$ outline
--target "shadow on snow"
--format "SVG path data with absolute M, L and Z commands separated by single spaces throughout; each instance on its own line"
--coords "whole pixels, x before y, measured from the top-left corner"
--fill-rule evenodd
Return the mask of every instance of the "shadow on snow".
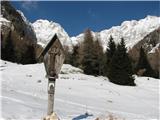
M 88 117 L 92 116 L 94 115 L 86 113 L 84 114 L 83 114 L 73 118 L 72 120 L 79 120 L 84 119 Z

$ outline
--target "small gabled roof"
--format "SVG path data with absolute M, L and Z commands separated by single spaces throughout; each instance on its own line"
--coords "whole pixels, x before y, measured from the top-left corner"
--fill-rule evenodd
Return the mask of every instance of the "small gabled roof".
M 63 51 L 63 47 L 60 41 L 59 42 L 59 38 L 58 39 L 57 34 L 55 34 L 49 42 L 44 49 L 40 54 L 38 57 L 39 60 L 43 55 L 44 58 L 45 55 L 52 46 L 56 41 L 57 40 L 58 40 L 61 48 L 62 48 Z

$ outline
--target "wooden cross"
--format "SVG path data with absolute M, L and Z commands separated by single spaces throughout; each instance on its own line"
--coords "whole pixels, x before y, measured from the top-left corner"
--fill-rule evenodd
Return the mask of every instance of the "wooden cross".
M 38 58 L 41 59 L 39 58 L 43 57 L 46 71 L 48 78 L 48 109 L 47 114 L 50 115 L 53 113 L 54 101 L 55 87 L 56 83 L 56 80 L 58 77 L 59 72 L 60 74 L 60 70 L 63 64 L 65 56 L 63 47 L 61 43 L 56 34 L 54 36 L 44 49 L 41 53 Z

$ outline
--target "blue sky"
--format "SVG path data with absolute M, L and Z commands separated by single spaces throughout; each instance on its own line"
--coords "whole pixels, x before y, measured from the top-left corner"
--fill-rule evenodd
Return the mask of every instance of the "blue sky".
M 81 33 L 87 28 L 89 28 L 94 31 L 100 31 L 104 29 L 107 29 L 113 26 L 120 25 L 123 21 L 127 20 L 131 20 L 133 19 L 138 20 L 150 15 L 160 16 L 160 2 L 156 1 L 125 1 L 100 1 L 102 2 L 96 1 L 69 1 L 37 1 L 11 1 L 12 5 L 17 9 L 21 10 L 30 22 L 34 22 L 38 19 L 45 19 L 59 23 L 65 30 L 69 35 L 69 36 L 73 36 L 77 35 Z

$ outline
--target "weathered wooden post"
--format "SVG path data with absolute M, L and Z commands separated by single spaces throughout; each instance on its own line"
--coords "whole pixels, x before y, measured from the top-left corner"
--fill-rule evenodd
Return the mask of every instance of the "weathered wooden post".
M 53 113 L 54 102 L 55 86 L 56 80 L 58 77 L 59 72 L 60 74 L 60 70 L 63 64 L 65 56 L 64 54 L 64 50 L 62 45 L 56 34 L 55 34 L 53 38 L 51 40 L 46 46 L 39 56 L 38 58 L 41 59 L 39 58 L 43 57 L 45 67 L 47 75 L 48 81 L 48 109 L 47 114 L 50 115 Z

